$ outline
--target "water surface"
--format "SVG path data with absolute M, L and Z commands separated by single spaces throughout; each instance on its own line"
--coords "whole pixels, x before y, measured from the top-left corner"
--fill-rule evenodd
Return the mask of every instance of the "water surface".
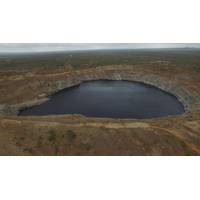
M 50 100 L 38 106 L 26 109 L 21 111 L 19 115 L 49 115 L 56 114 L 54 115 L 63 114 L 82 114 L 89 117 L 101 117 L 124 118 L 138 118 L 136 119 L 159 117 L 169 115 L 174 115 L 181 114 L 185 111 L 183 106 L 174 95 L 170 94 L 155 87 L 145 84 L 136 82 L 128 81 L 113 81 L 99 80 L 97 81 L 93 81 L 85 82 L 77 86 L 63 90 L 51 96 Z

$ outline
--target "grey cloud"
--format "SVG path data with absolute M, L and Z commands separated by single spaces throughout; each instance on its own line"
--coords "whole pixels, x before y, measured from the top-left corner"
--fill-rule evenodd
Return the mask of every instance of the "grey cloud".
M 96 49 L 127 49 L 148 48 L 178 48 L 191 47 L 200 48 L 200 43 L 171 43 L 0 43 L 0 52 L 35 52 L 56 51 L 62 51 L 67 50 L 65 51 L 75 50 Z

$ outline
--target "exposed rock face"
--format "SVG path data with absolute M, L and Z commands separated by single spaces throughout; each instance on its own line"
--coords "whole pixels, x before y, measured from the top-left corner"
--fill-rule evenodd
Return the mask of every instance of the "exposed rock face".
M 32 80 L 28 85 L 23 87 L 28 87 L 33 90 L 33 94 L 38 93 L 37 97 L 34 97 L 34 100 L 28 99 L 28 101 L 24 101 L 13 105 L 0 106 L 0 113 L 11 114 L 17 114 L 17 111 L 24 108 L 32 106 L 37 105 L 47 100 L 46 96 L 50 95 L 63 89 L 71 87 L 80 84 L 84 81 L 89 81 L 102 79 L 107 80 L 119 80 L 136 81 L 141 82 L 152 85 L 170 93 L 175 95 L 183 104 L 187 113 L 197 109 L 200 102 L 200 94 L 196 93 L 188 88 L 186 84 L 181 85 L 183 81 L 178 82 L 172 75 L 171 77 L 167 76 L 163 73 L 157 74 L 153 71 L 146 72 L 144 71 L 137 71 L 137 66 L 108 66 L 106 67 L 99 67 L 94 69 L 84 70 L 80 70 L 76 71 L 71 69 L 70 73 L 64 72 L 60 73 L 48 74 L 41 76 L 35 75 L 36 80 Z M 21 95 L 26 95 L 22 89 Z M 22 77 L 20 80 L 23 81 Z

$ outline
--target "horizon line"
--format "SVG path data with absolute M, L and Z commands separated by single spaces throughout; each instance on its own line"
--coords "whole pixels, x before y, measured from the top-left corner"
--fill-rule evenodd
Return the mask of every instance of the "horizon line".
M 167 49 L 165 50 L 170 49 L 200 49 L 200 47 L 140 47 L 142 48 L 138 47 L 140 48 L 94 48 L 78 49 L 74 49 L 68 50 L 70 49 L 54 50 L 37 50 L 29 51 L 31 50 L 23 51 L 0 51 L 0 54 L 6 53 L 8 54 L 12 54 L 29 53 L 48 53 L 53 52 L 51 53 L 58 52 L 70 52 L 87 51 L 96 51 L 100 50 L 104 51 L 108 50 L 106 51 L 113 50 L 150 50 Z

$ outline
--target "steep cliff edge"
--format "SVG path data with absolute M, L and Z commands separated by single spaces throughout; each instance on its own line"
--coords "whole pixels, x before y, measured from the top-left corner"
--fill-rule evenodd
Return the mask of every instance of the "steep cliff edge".
M 199 107 L 200 101 L 200 95 L 198 92 L 198 82 L 194 83 L 194 78 L 198 78 L 195 74 L 189 75 L 182 73 L 177 74 L 175 68 L 173 74 L 169 73 L 169 71 L 156 70 L 153 68 L 141 66 L 104 66 L 98 68 L 82 70 L 74 70 L 72 69 L 64 71 L 59 70 L 59 72 L 54 71 L 43 73 L 29 73 L 19 77 L 19 75 L 9 76 L 4 78 L 9 80 L 8 84 L 2 87 L 4 91 L 1 91 L 0 102 L 1 103 L 0 112 L 3 113 L 17 114 L 18 110 L 31 106 L 40 104 L 46 100 L 48 100 L 48 96 L 63 89 L 77 85 L 84 81 L 99 80 L 99 79 L 112 80 L 120 80 L 137 81 L 149 84 L 159 88 L 175 95 L 183 104 L 185 108 L 186 112 L 190 112 L 194 111 Z

